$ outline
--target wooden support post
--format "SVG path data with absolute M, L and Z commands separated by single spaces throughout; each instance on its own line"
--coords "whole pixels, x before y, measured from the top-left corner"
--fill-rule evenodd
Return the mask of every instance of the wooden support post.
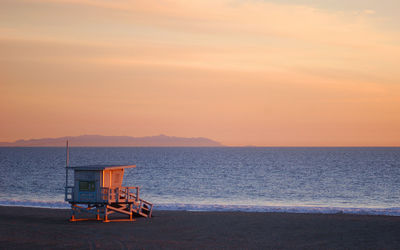
M 97 211 L 96 220 L 100 220 L 99 208 L 97 206 Z
M 120 194 L 118 186 L 115 190 L 116 202 L 117 204 L 119 201 L 119 199 L 120 197 L 119 198 Z
M 130 220 L 132 221 L 132 203 L 129 204 Z
M 71 206 L 71 208 L 72 212 L 70 221 L 76 221 L 75 218 L 75 208 L 73 203 Z
M 105 205 L 104 210 L 104 218 L 103 222 L 109 222 L 108 217 L 108 213 L 107 206 L 109 205 Z

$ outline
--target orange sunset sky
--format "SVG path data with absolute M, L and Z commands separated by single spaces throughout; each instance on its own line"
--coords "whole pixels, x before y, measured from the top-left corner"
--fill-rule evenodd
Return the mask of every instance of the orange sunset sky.
M 87 134 L 142 136 L 161 134 L 186 137 L 208 137 L 230 146 L 250 145 L 265 146 L 400 146 L 400 14 L 400 0 L 292 0 L 197 0 L 145 0 L 0 0 L 0 141 Z

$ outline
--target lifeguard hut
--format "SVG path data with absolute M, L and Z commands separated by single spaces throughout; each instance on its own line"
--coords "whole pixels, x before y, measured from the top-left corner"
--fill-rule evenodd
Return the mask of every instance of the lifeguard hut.
M 69 167 L 67 159 L 66 174 L 65 201 L 71 203 L 72 215 L 70 221 L 89 220 L 97 220 L 105 222 L 114 221 L 134 221 L 133 215 L 150 218 L 152 215 L 153 204 L 144 200 L 139 197 L 140 190 L 139 186 L 127 187 L 122 186 L 123 181 L 124 169 L 137 167 L 134 165 L 94 165 Z M 110 220 L 108 216 L 113 213 L 118 213 L 130 216 L 126 219 L 116 219 Z M 77 214 L 83 212 L 95 214 L 96 218 L 76 218 Z M 71 170 L 73 173 L 73 183 L 68 178 Z

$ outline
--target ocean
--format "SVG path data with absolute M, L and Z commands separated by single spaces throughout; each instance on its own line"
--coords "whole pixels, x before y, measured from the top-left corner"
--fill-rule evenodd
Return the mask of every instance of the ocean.
M 400 148 L 313 148 L 207 147 L 203 148 L 133 147 L 71 147 L 70 152 L 70 166 L 101 164 L 136 164 L 137 168 L 125 170 L 124 186 L 141 186 L 141 198 L 154 203 L 154 210 L 226 211 L 271 212 L 374 214 L 400 216 Z M 57 208 L 69 208 L 68 203 L 64 202 L 65 168 L 65 148 L 40 147 L 36 148 L 12 148 L 2 147 L 0 151 L 0 205 Z

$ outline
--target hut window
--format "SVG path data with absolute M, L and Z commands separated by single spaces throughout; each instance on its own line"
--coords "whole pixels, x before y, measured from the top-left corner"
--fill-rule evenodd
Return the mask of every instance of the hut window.
M 93 181 L 80 181 L 79 184 L 79 190 L 82 191 L 88 191 L 92 192 L 95 191 L 95 182 Z

